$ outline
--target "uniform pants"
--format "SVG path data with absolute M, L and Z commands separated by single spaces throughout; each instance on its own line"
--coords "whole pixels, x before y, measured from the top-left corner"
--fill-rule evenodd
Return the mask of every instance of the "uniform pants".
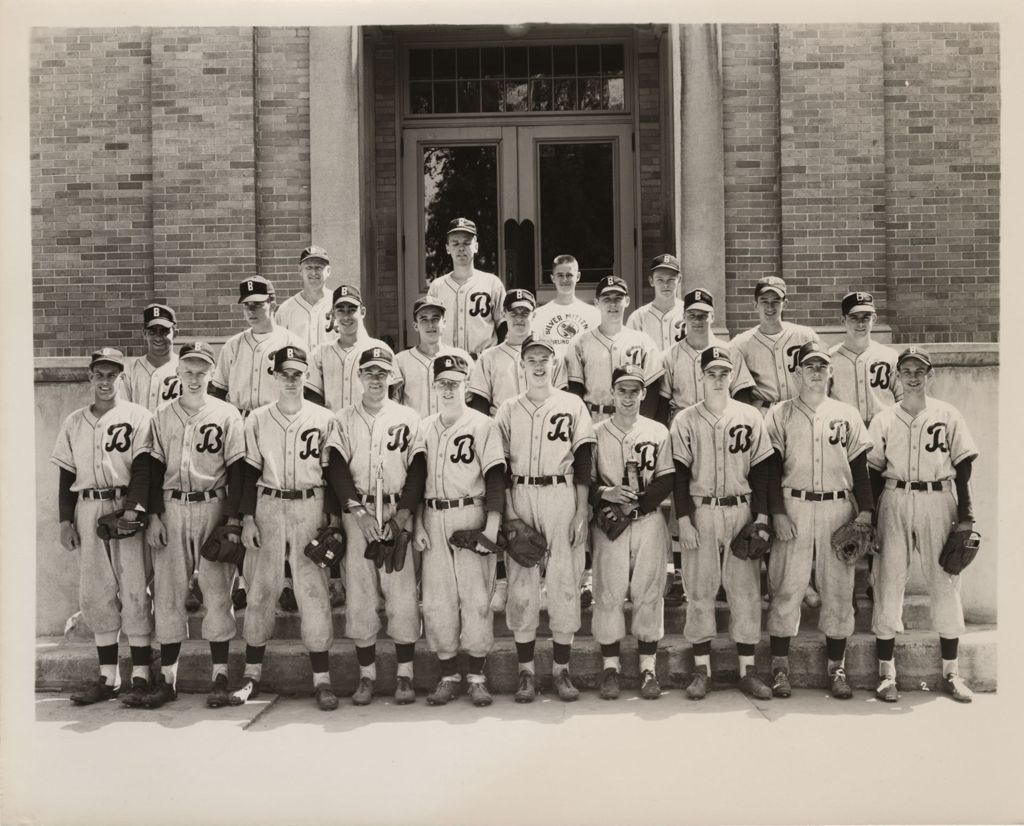
M 581 623 L 580 585 L 585 567 L 585 542 L 574 548 L 570 542 L 571 523 L 576 509 L 576 492 L 572 481 L 558 485 L 546 486 L 515 485 L 512 490 L 512 507 L 520 519 L 544 535 L 550 552 L 545 575 L 549 621 L 554 643 L 570 644 Z M 522 567 L 506 554 L 508 597 L 506 608 L 506 622 L 516 642 L 529 642 L 535 639 L 540 619 L 540 600 L 541 574 L 540 567 Z
M 881 550 L 875 564 L 875 598 L 872 629 L 876 637 L 888 640 L 903 631 L 902 616 L 904 594 L 913 551 L 920 555 L 923 576 L 928 587 L 933 630 L 944 638 L 959 638 L 965 629 L 960 592 L 960 577 L 947 574 L 938 563 L 942 547 L 956 523 L 957 504 L 952 490 L 934 491 L 914 491 L 886 488 L 880 499 L 878 522 Z
M 454 531 L 465 529 L 482 529 L 487 521 L 482 503 L 441 510 L 424 507 L 423 522 L 430 546 L 422 555 L 422 599 L 425 634 L 429 649 L 443 659 L 454 657 L 461 648 L 473 657 L 485 657 L 493 647 L 493 614 L 490 608 L 490 601 L 495 585 L 496 555 L 479 555 L 472 551 L 451 546 L 448 539 Z
M 786 513 L 796 526 L 797 536 L 790 541 L 774 541 L 768 567 L 769 582 L 772 597 L 768 620 L 769 635 L 781 637 L 792 637 L 798 634 L 801 614 L 801 605 L 813 567 L 821 602 L 819 628 L 827 637 L 845 639 L 853 633 L 855 620 L 852 602 L 856 566 L 839 561 L 831 547 L 831 535 L 837 528 L 853 519 L 856 514 L 855 504 L 850 499 L 814 502 L 794 498 L 787 493 L 785 500 Z
M 277 602 L 283 586 L 285 559 L 290 561 L 293 577 L 294 590 L 299 611 L 302 641 L 309 651 L 326 651 L 333 641 L 333 629 L 328 589 L 328 569 L 322 569 L 305 556 L 304 548 L 326 522 L 323 510 L 323 489 L 317 489 L 314 497 L 298 500 L 285 500 L 259 494 L 255 514 L 255 522 L 260 534 L 261 547 L 247 551 L 242 571 L 249 586 L 243 634 L 248 645 L 263 646 L 273 637 Z
M 664 636 L 665 549 L 670 543 L 662 511 L 657 510 L 635 521 L 613 542 L 596 524 L 591 533 L 593 546 L 594 602 L 592 625 L 593 636 L 600 645 L 616 643 L 626 635 L 623 602 L 628 593 L 632 602 L 631 632 L 639 641 L 656 642 Z
M 403 569 L 389 574 L 383 568 L 378 569 L 373 561 L 363 558 L 367 543 L 355 517 L 345 513 L 343 522 L 347 538 L 347 548 L 343 563 L 347 586 L 346 613 L 346 636 L 354 641 L 358 647 L 373 646 L 382 627 L 378 611 L 382 595 L 384 599 L 388 634 L 395 643 L 402 644 L 414 643 L 420 636 L 420 614 L 416 584 L 415 565 L 410 544 Z M 395 505 L 386 505 L 383 514 L 385 521 L 394 514 Z
M 684 636 L 692 644 L 711 641 L 716 635 L 715 599 L 720 585 L 724 585 L 730 609 L 729 634 L 734 643 L 757 644 L 761 634 L 760 560 L 740 560 L 731 554 L 730 542 L 752 518 L 749 504 L 727 506 L 698 504 L 692 519 L 699 536 L 698 550 L 682 550 L 682 572 L 688 600 Z

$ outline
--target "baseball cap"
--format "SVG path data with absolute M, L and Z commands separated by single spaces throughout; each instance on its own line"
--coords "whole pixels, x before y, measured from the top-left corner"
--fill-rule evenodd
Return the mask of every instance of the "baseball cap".
M 184 344 L 179 351 L 179 360 L 190 358 L 196 358 L 207 362 L 210 364 L 215 364 L 215 357 L 209 344 L 201 341 Z
M 929 354 L 920 347 L 912 345 L 903 350 L 897 358 L 897 369 L 906 361 L 910 359 L 916 359 L 922 362 L 925 366 L 930 368 L 933 365 Z
M 125 358 L 123 352 L 119 349 L 108 347 L 104 347 L 94 351 L 91 355 L 89 365 L 90 369 L 96 364 L 100 362 L 107 362 L 117 365 L 123 369 L 125 365 Z
M 444 304 L 438 300 L 429 296 L 423 296 L 415 300 L 413 307 L 413 318 L 415 319 L 422 310 L 430 308 L 439 310 L 442 314 L 446 314 L 446 308 Z
M 727 348 L 716 346 L 705 349 L 701 354 L 701 370 L 705 371 L 712 367 L 718 366 L 722 366 L 731 368 L 733 366 L 730 353 Z
M 822 349 L 818 343 L 810 340 L 801 346 L 798 355 L 798 364 L 802 366 L 807 361 L 813 358 L 819 359 L 827 363 L 831 363 L 831 356 L 826 350 Z
M 285 369 L 294 369 L 305 370 L 308 365 L 307 355 L 305 351 L 301 348 L 293 346 L 286 346 L 276 351 L 273 355 L 273 366 L 274 372 L 280 372 Z
M 784 280 L 776 276 L 767 276 L 760 279 L 756 284 L 754 293 L 755 299 L 760 296 L 763 292 L 772 291 L 776 293 L 782 298 L 786 298 L 786 284 Z
M 159 304 L 150 304 L 143 310 L 143 315 L 144 329 L 154 325 L 164 326 L 169 328 L 175 325 L 176 321 L 176 316 L 174 311 L 170 306 Z
M 521 356 L 524 356 L 530 347 L 540 347 L 547 350 L 553 354 L 556 352 L 554 344 L 549 340 L 530 334 L 525 338 L 520 347 Z
M 477 235 L 477 228 L 475 222 L 466 218 L 461 217 L 451 220 L 448 226 L 447 234 L 460 231 L 469 233 L 475 236 Z
M 612 274 L 601 279 L 598 283 L 596 290 L 596 296 L 600 298 L 601 294 L 614 292 L 629 296 L 628 286 L 625 280 Z
M 853 313 L 862 312 L 876 312 L 872 294 L 867 292 L 858 291 L 849 293 L 843 297 L 841 304 L 841 314 L 845 316 Z
M 299 263 L 301 264 L 309 259 L 317 259 L 321 260 L 326 264 L 330 263 L 329 255 L 323 247 L 312 245 L 302 250 L 300 254 Z
M 343 284 L 335 289 L 333 295 L 332 306 L 336 306 L 340 303 L 348 303 L 360 307 L 362 303 L 360 290 L 355 286 Z
M 712 294 L 705 289 L 701 288 L 697 288 L 685 294 L 683 300 L 684 306 L 684 310 L 690 309 L 701 310 L 710 312 L 713 311 L 713 299 Z
M 669 269 L 677 273 L 681 272 L 679 261 L 677 257 L 673 255 L 665 253 L 657 256 L 652 259 L 650 265 L 651 272 L 659 268 L 664 268 Z
M 469 373 L 469 366 L 466 360 L 459 356 L 447 354 L 438 356 L 434 359 L 432 367 L 434 380 L 461 380 L 466 378 Z
M 367 349 L 360 355 L 359 364 L 359 370 L 369 367 L 374 366 L 382 367 L 390 371 L 393 367 L 394 353 L 387 347 L 374 346 Z
M 641 385 L 645 385 L 645 377 L 643 371 L 637 366 L 633 364 L 628 364 L 615 368 L 612 374 L 612 385 L 613 387 L 622 382 L 631 381 L 639 382 Z
M 271 297 L 272 288 L 268 280 L 260 276 L 254 276 L 254 277 L 241 281 L 239 285 L 239 290 L 240 296 L 237 303 L 241 304 L 250 301 L 269 301 Z
M 518 307 L 526 307 L 532 311 L 536 306 L 536 300 L 534 296 L 530 291 L 522 289 L 514 289 L 507 292 L 503 303 L 503 307 L 506 312 Z

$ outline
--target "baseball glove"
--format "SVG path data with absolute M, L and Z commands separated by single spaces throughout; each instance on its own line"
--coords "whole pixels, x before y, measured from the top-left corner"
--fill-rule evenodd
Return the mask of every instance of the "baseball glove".
M 616 503 L 602 502 L 596 511 L 596 523 L 610 540 L 615 540 L 624 532 L 631 522 L 631 518 L 622 506 Z
M 876 540 L 874 528 L 870 524 L 852 521 L 841 526 L 832 533 L 831 538 L 832 549 L 839 561 L 852 565 L 860 559 L 876 549 Z
M 522 567 L 534 567 L 542 563 L 548 554 L 547 542 L 542 534 L 520 520 L 505 526 L 508 539 L 506 551 L 513 560 Z
M 404 566 L 412 534 L 407 530 L 400 529 L 394 519 L 390 519 L 387 524 L 390 528 L 390 538 L 386 540 L 378 540 L 368 543 L 363 557 L 372 560 L 379 569 L 383 568 L 386 573 L 400 572 Z
M 313 539 L 305 546 L 304 552 L 307 557 L 321 568 L 327 568 L 342 557 L 345 552 L 346 548 L 344 531 L 339 527 L 332 527 L 328 526 L 321 529 Z
M 775 533 L 768 523 L 760 524 L 752 522 L 745 526 L 730 544 L 731 551 L 736 558 L 743 560 L 754 560 L 762 558 L 770 549 Z
M 219 562 L 236 564 L 244 560 L 245 548 L 241 541 L 241 526 L 224 524 L 214 528 L 201 547 L 200 552 L 202 557 L 213 562 Z
M 143 521 L 136 515 L 135 519 L 125 519 L 125 509 L 119 509 L 97 519 L 96 533 L 101 540 L 106 541 L 131 537 L 144 527 Z
M 499 532 L 497 542 L 492 542 L 485 535 L 482 529 L 471 530 L 466 529 L 455 531 L 449 538 L 450 545 L 472 551 L 482 556 L 499 553 L 506 549 L 507 543 Z
M 981 534 L 973 530 L 954 530 L 947 539 L 939 556 L 939 563 L 946 573 L 952 575 L 958 575 L 974 560 L 980 549 Z

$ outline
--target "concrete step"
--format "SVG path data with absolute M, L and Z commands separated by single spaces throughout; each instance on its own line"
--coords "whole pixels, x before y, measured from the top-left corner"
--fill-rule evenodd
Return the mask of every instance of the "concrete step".
M 65 690 L 95 678 L 97 668 L 95 647 L 90 643 L 66 641 L 58 637 L 37 639 L 36 684 L 37 690 Z M 941 659 L 937 634 L 925 631 L 910 631 L 897 638 L 896 653 L 900 690 L 940 689 Z M 311 670 L 307 653 L 300 641 L 283 640 L 269 644 L 262 679 L 266 690 L 284 694 L 311 694 Z M 960 643 L 961 674 L 976 691 L 996 690 L 997 636 L 995 626 L 969 626 Z M 818 632 L 803 632 L 792 640 L 790 659 L 792 684 L 798 688 L 826 688 L 826 662 L 823 638 Z M 657 660 L 658 676 L 664 688 L 679 687 L 693 668 L 692 647 L 680 635 L 671 634 L 660 642 Z M 852 686 L 871 690 L 878 680 L 874 637 L 859 631 L 848 642 L 846 664 Z M 185 691 L 207 691 L 210 685 L 209 646 L 200 640 L 183 643 L 179 669 L 179 688 Z M 512 693 L 516 687 L 517 665 L 514 642 L 509 638 L 496 639 L 487 666 L 490 688 L 497 693 Z M 573 645 L 572 668 L 574 678 L 582 688 L 595 689 L 599 683 L 603 665 L 599 645 L 590 638 L 579 638 Z M 331 649 L 331 672 L 335 689 L 349 695 L 356 687 L 359 672 L 353 644 L 347 641 L 336 641 Z M 721 633 L 712 643 L 712 678 L 723 687 L 736 684 L 738 667 L 735 646 Z M 437 662 L 423 639 L 416 645 L 415 684 L 420 691 L 431 690 L 440 676 Z M 378 692 L 392 693 L 396 666 L 393 647 L 387 641 L 378 645 Z M 623 683 L 636 688 L 638 662 L 635 639 L 628 638 L 622 642 Z M 540 639 L 536 648 L 536 663 L 539 685 L 550 688 L 551 646 L 547 639 Z M 240 680 L 244 664 L 244 642 L 238 638 L 230 644 L 230 670 L 232 686 Z M 771 666 L 767 637 L 757 646 L 756 661 L 759 672 L 767 678 Z M 127 645 L 121 645 L 121 680 L 129 681 L 130 667 Z

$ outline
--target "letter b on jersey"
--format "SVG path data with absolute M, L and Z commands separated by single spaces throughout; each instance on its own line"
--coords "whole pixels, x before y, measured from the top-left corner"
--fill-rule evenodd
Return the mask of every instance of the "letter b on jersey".
M 729 429 L 729 434 L 731 441 L 729 448 L 729 452 L 733 454 L 745 453 L 750 450 L 752 442 L 752 427 L 749 425 L 735 425 Z

